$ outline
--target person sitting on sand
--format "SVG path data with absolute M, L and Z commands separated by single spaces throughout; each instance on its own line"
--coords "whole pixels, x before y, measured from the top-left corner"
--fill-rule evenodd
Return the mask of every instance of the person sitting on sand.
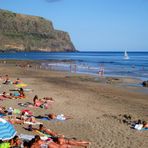
M 36 106 L 37 106 L 38 100 L 39 100 L 37 95 L 35 95 L 33 99 L 33 105 Z
M 40 136 L 39 135 L 35 135 L 34 140 L 34 142 L 32 142 L 31 147 L 32 148 L 38 148 L 42 147 L 43 144 L 44 146 L 45 142 L 46 141 L 41 140 Z
M 40 99 L 39 100 L 37 95 L 35 95 L 33 99 L 33 105 L 37 107 L 46 108 L 48 108 L 48 104 L 47 101 Z
M 3 84 L 10 84 L 11 81 L 10 80 L 8 75 L 5 75 L 5 76 Z
M 55 119 L 63 121 L 65 120 L 72 119 L 72 117 L 63 115 L 63 114 L 56 115 L 52 113 L 53 114 L 48 114 L 48 118 L 51 119 Z
M 12 148 L 17 148 L 21 147 L 22 142 L 18 136 L 17 135 L 12 139 L 10 140 L 10 144 Z
M 18 91 L 19 94 L 17 94 L 19 95 L 14 97 L 18 98 L 25 98 L 26 97 L 24 92 L 23 88 L 20 88 Z

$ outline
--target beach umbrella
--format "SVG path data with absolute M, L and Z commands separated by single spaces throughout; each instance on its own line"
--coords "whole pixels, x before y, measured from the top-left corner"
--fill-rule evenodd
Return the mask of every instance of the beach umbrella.
M 0 119 L 0 140 L 2 140 L 3 141 L 12 139 L 16 134 L 16 130 L 14 129 L 13 125 L 8 122 L 5 120 L 1 118 Z

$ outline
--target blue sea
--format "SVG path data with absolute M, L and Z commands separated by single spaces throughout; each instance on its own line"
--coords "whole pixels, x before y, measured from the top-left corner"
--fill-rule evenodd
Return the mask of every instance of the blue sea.
M 71 70 L 72 72 L 76 71 L 78 73 L 85 73 L 94 75 L 98 75 L 99 70 L 103 67 L 105 76 L 112 76 L 131 77 L 140 78 L 144 80 L 148 78 L 148 52 L 128 52 L 129 59 L 125 60 L 124 57 L 124 52 L 61 52 L 51 52 L 53 53 L 47 52 L 19 52 L 15 53 L 0 53 L 0 59 L 7 59 L 28 60 L 46 60 L 46 62 L 42 63 L 42 66 L 48 68 L 56 70 L 60 70 L 69 71 Z M 56 62 L 51 62 L 53 63 L 49 62 L 54 60 L 56 60 Z M 70 61 L 71 62 L 66 62 L 66 61 Z

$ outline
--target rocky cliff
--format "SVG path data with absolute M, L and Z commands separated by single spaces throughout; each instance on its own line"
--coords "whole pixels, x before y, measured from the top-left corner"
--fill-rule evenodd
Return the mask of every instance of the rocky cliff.
M 31 16 L 14 13 L 9 11 L 3 10 L 0 9 L 0 51 L 75 51 L 75 48 L 70 39 L 70 37 L 68 33 L 63 31 L 55 30 L 52 24 L 52 22 L 45 19 L 41 17 Z

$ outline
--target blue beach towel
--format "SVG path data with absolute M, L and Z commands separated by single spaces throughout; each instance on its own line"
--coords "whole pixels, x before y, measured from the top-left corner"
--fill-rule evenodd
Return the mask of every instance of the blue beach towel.
M 143 128 L 139 131 L 143 131 L 148 130 L 148 128 Z

